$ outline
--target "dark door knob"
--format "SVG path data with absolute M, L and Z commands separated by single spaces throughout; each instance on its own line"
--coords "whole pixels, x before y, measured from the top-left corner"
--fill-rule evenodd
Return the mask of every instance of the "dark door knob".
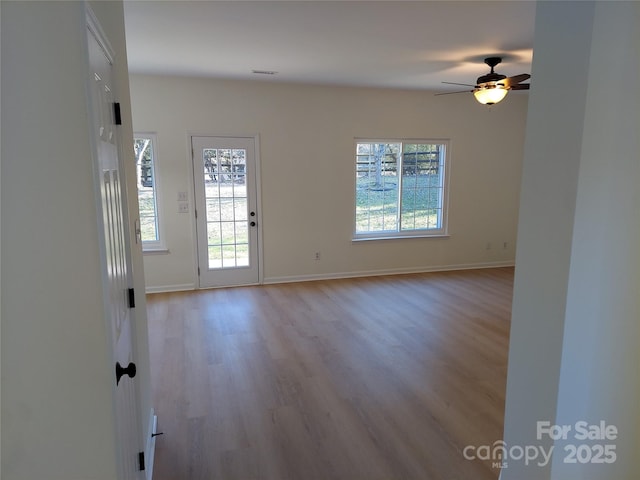
M 255 220 L 254 222 L 253 220 L 251 223 L 250 221 L 250 226 L 254 227 L 256 224 Z
M 126 368 L 121 366 L 118 361 L 115 368 L 116 372 L 116 382 L 118 386 L 120 380 L 123 375 L 127 375 L 131 378 L 134 378 L 136 374 L 136 366 L 134 363 L 130 363 Z

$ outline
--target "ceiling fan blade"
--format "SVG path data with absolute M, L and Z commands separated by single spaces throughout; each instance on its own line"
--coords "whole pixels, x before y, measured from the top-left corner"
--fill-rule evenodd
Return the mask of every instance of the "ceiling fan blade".
M 530 84 L 515 84 L 510 87 L 511 90 L 529 90 L 530 88 Z
M 475 87 L 475 85 L 469 84 L 460 83 L 450 82 L 448 82 L 444 81 L 440 83 L 442 83 L 446 84 L 457 85 L 466 86 Z
M 522 74 L 514 76 L 505 78 L 499 81 L 498 83 L 503 84 L 508 88 L 513 87 L 513 86 L 530 78 L 530 74 Z
M 469 93 L 474 92 L 471 90 L 464 90 L 464 91 L 446 92 L 433 94 L 436 96 L 446 95 L 464 93 Z

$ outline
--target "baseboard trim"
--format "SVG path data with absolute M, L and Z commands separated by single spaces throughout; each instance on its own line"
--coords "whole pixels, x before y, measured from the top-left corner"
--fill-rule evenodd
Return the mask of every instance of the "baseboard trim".
M 155 446 L 156 438 L 153 434 L 157 433 L 157 415 L 156 417 L 153 407 L 150 411 L 149 423 L 149 427 L 147 430 L 149 433 L 146 444 L 145 451 L 145 476 L 146 480 L 152 480 L 153 475 L 153 471 L 155 450 Z
M 512 261 L 497 261 L 495 262 L 488 262 L 468 264 L 459 264 L 415 267 L 373 270 L 300 275 L 264 277 L 262 284 L 273 284 L 338 279 L 403 274 L 436 272 L 444 271 L 467 270 L 489 268 L 512 267 L 516 264 Z M 144 291 L 148 294 L 197 290 L 197 286 L 191 283 L 189 284 L 163 285 L 161 286 L 147 286 Z
M 263 283 L 267 284 L 288 283 L 310 281 L 350 278 L 389 275 L 395 275 L 417 273 L 425 273 L 443 271 L 468 270 L 477 269 L 507 267 L 512 267 L 516 264 L 512 261 L 499 261 L 495 262 L 489 262 L 469 264 L 460 264 L 433 266 L 429 266 L 389 269 L 348 272 L 302 275 L 265 277 Z
M 145 293 L 149 294 L 152 293 L 162 293 L 182 291 L 194 290 L 196 289 L 196 285 L 192 283 L 188 284 L 165 285 L 157 286 L 145 286 Z

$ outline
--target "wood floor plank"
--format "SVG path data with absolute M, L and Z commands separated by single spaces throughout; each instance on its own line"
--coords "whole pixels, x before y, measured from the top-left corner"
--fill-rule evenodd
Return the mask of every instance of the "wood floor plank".
M 361 278 L 148 295 L 148 312 L 154 403 L 163 435 L 157 439 L 154 472 L 155 480 L 397 480 L 495 480 L 499 475 L 489 461 L 467 461 L 461 453 L 466 445 L 490 445 L 502 436 L 513 274 L 513 268 L 492 269 Z

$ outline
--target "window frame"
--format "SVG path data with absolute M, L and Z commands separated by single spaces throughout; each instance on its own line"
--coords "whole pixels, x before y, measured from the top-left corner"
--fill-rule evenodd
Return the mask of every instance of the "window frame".
M 153 182 L 153 195 L 155 211 L 155 220 L 156 240 L 142 240 L 140 208 L 140 194 L 138 187 L 140 181 L 138 170 L 138 159 L 134 157 L 136 172 L 136 184 L 138 204 L 138 231 L 143 253 L 163 253 L 167 252 L 164 234 L 162 230 L 162 226 L 159 197 L 160 193 L 158 174 L 157 156 L 158 146 L 157 134 L 154 132 L 133 132 L 134 144 L 137 139 L 148 139 L 151 143 L 151 170 Z
M 384 240 L 395 239 L 445 237 L 449 237 L 448 224 L 449 184 L 451 164 L 451 140 L 446 138 L 355 138 L 353 145 L 355 160 L 354 170 L 353 225 L 352 241 Z M 398 221 L 396 230 L 357 232 L 357 190 L 358 174 L 357 170 L 358 144 L 364 143 L 391 144 L 400 144 L 401 157 L 396 168 L 402 171 L 402 163 L 404 159 L 404 145 L 409 144 L 417 144 L 440 145 L 444 147 L 440 161 L 442 173 L 440 205 L 440 228 L 424 228 L 405 230 L 401 230 L 402 214 L 402 174 L 399 179 L 397 213 Z

